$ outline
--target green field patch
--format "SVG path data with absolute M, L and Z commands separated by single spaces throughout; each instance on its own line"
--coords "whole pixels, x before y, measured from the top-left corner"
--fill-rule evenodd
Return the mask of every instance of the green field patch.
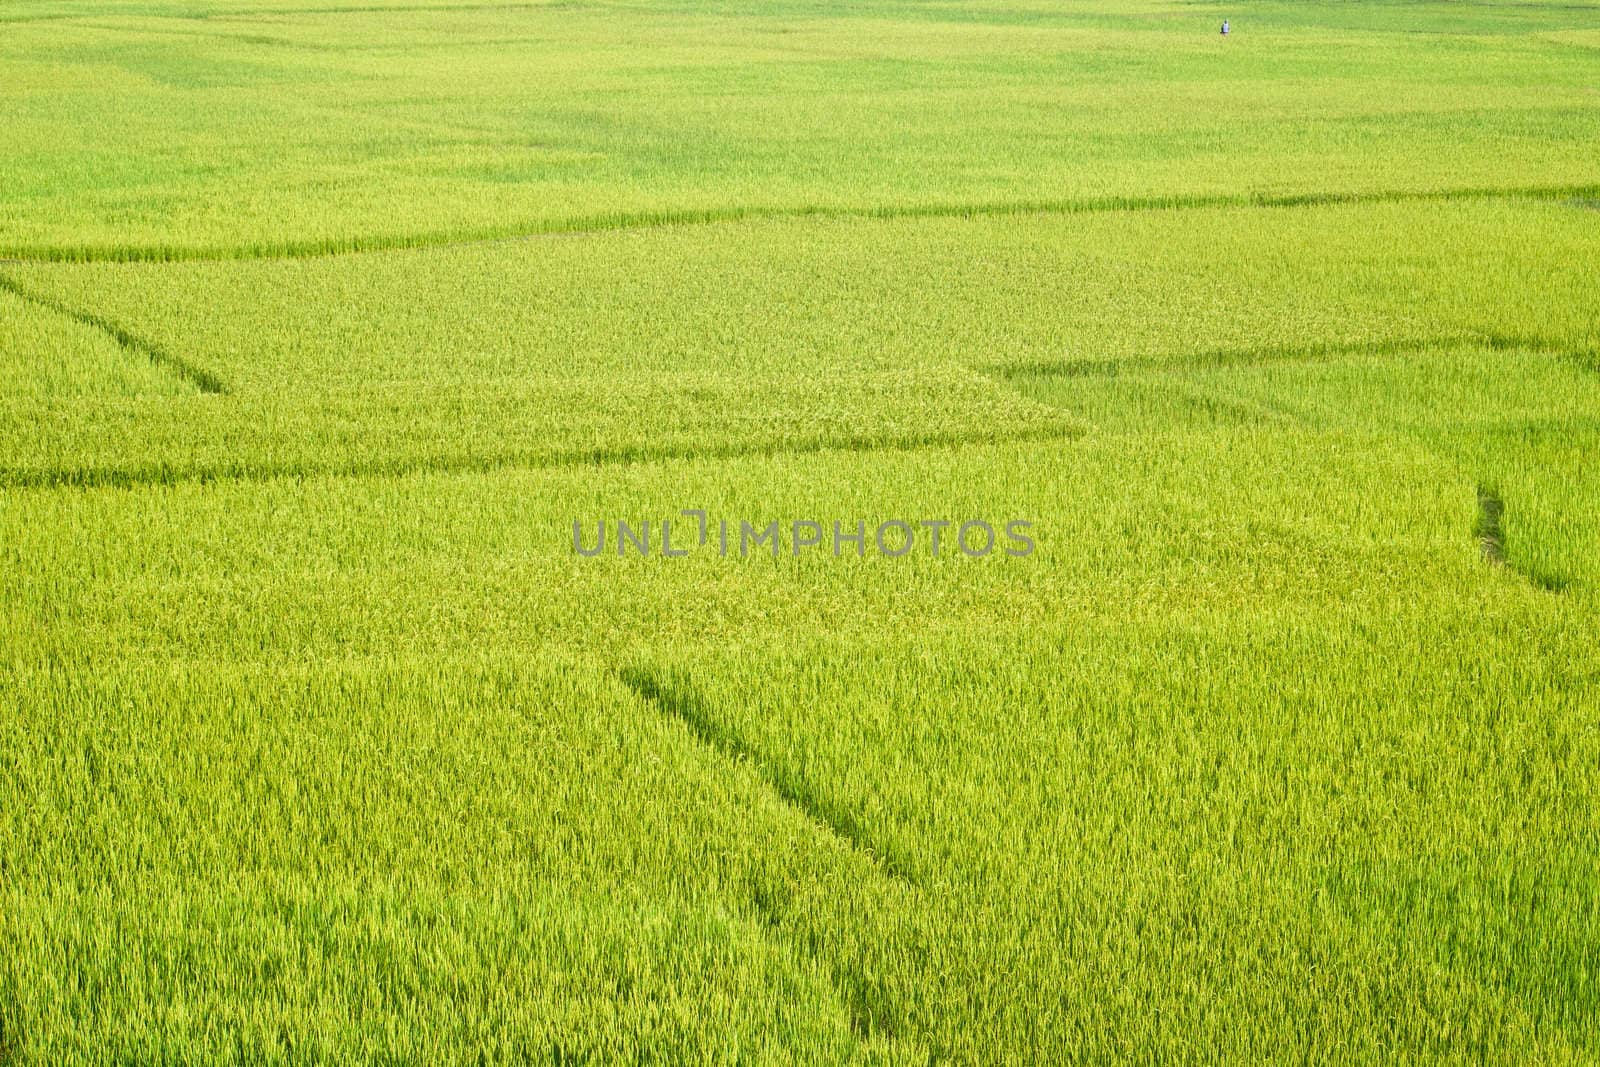
M 1595 501 L 1582 452 L 1600 443 L 1595 413 L 1600 406 L 1600 384 L 1587 353 L 1545 350 L 1507 340 L 1490 343 L 1445 341 L 1413 349 L 1391 346 L 1209 354 L 1193 360 L 1117 364 L 1086 374 L 1075 364 L 1009 373 L 1005 379 L 1030 399 L 1059 406 L 1102 432 L 1127 435 L 1207 430 L 1223 426 L 1273 426 L 1362 431 L 1408 437 L 1473 471 L 1482 484 L 1512 477 L 1519 493 L 1534 493 L 1550 502 L 1530 521 L 1497 490 L 1480 496 L 1476 532 L 1490 561 L 1509 564 L 1540 587 L 1558 592 L 1577 580 L 1592 584 L 1597 572 L 1583 557 L 1593 539 L 1579 515 Z M 1518 539 L 1509 545 L 1503 521 L 1508 507 L 1518 514 Z M 1565 455 L 1554 454 L 1550 442 L 1561 442 Z
M 113 244 L 48 246 L 21 242 L 0 249 L 22 263 L 156 263 L 315 258 L 363 253 L 434 249 L 494 242 L 766 220 L 937 219 L 1249 208 L 1275 209 L 1359 205 L 1466 203 L 1477 201 L 1558 201 L 1581 207 L 1590 203 L 1597 186 L 1591 181 L 1563 184 L 1482 185 L 1419 189 L 1309 190 L 1275 193 L 1186 193 L 1133 196 L 1088 196 L 1065 199 L 905 200 L 866 205 L 815 203 L 781 206 L 759 203 L 733 207 L 686 206 L 471 225 L 452 229 L 423 228 L 408 232 L 349 233 L 291 241 L 258 240 L 234 245 Z M 591 148 L 559 149 L 518 144 L 502 147 L 497 163 L 455 162 L 476 156 L 479 146 L 449 138 L 425 159 L 384 160 L 377 166 L 403 180 L 425 170 L 439 170 L 439 178 L 472 179 L 494 185 L 524 185 L 569 172 L 586 161 L 604 157 Z M 319 195 L 348 184 L 321 179 L 307 187 L 307 195 Z M 376 149 L 399 142 L 387 131 L 369 142 Z M 195 161 L 193 172 L 218 172 L 214 163 Z M 138 212 L 147 216 L 159 209 L 151 204 Z
M 1583 858 L 1600 831 L 1591 811 L 1596 740 L 1583 706 L 1596 691 L 1556 662 L 1532 663 L 1514 653 L 1523 638 L 1493 609 L 1450 621 L 1402 610 L 1376 631 L 1351 616 L 1263 627 L 1242 619 L 1199 629 L 1046 625 L 1014 637 L 904 635 L 891 642 L 683 650 L 660 668 L 694 681 L 707 729 L 738 737 L 753 759 L 856 820 L 863 834 L 914 860 L 916 879 L 952 917 L 935 962 L 884 969 L 890 995 L 932 1046 L 957 1059 L 1002 1046 L 1120 1050 L 1133 1032 L 1142 1047 L 1176 1046 L 1200 1033 L 1208 1047 L 1239 1053 L 1376 1045 L 1375 1032 L 1414 1049 L 1451 1048 L 1462 1034 L 1434 1029 L 1442 1016 L 1482 1039 L 1584 1049 L 1592 1040 L 1593 1006 L 1575 993 L 1594 962 L 1593 872 Z
M 243 670 L 149 663 L 101 673 L 88 685 L 60 673 L 0 673 L 8 773 L 0 791 L 0 834 L 9 862 L 0 894 L 0 994 L 7 1037 L 54 1061 L 165 1050 L 190 1056 L 454 1058 L 472 1048 L 521 1055 L 618 1058 L 736 1044 L 765 1059 L 887 1053 L 891 1038 L 858 1035 L 833 980 L 834 963 L 869 950 L 879 930 L 912 925 L 892 886 L 879 886 L 866 859 L 815 834 L 743 768 L 712 757 L 598 671 L 567 665 L 476 658 L 384 660 Z M 765 921 L 753 898 L 760 885 L 791 894 L 783 931 Z
M 764 767 L 738 736 L 720 729 L 701 705 L 701 700 L 685 680 L 664 677 L 645 669 L 627 668 L 620 675 L 624 682 L 661 713 L 681 721 L 699 741 L 731 759 L 752 764 L 778 795 L 816 824 L 821 832 L 836 838 L 871 859 L 886 875 L 906 882 L 914 888 L 904 863 L 883 854 L 882 846 L 873 844 L 850 814 L 830 810 L 827 804 L 789 776 Z
M 1580 38 L 1537 38 L 1571 30 L 1571 11 L 1533 6 L 1514 15 L 1476 5 L 1468 15 L 1446 5 L 1364 10 L 1357 21 L 1335 7 L 1261 9 L 1230 42 L 1215 34 L 1215 11 L 1161 4 L 1046 11 L 940 5 L 644 5 L 269 5 L 224 11 L 209 5 L 28 5 L 0 45 L 0 65 L 22 67 L 0 120 L 0 139 L 19 148 L 0 160 L 0 189 L 31 188 L 49 174 L 54 195 L 0 200 L 0 248 L 47 258 L 282 254 L 397 246 L 624 222 L 771 213 L 970 210 L 986 205 L 1228 202 L 1594 185 L 1591 54 Z M 490 165 L 471 177 L 447 150 L 465 129 L 489 158 L 537 144 L 570 164 L 514 172 Z M 72 73 L 68 91 L 40 91 L 39 56 Z M 102 129 L 118 129 L 120 153 L 107 154 Z M 1441 32 L 1467 22 L 1473 34 Z
M 655 460 L 881 449 L 1075 436 L 1083 426 L 1064 414 L 1017 396 L 970 372 L 924 370 L 821 381 L 682 379 L 658 386 L 582 380 L 544 384 L 516 382 L 434 388 L 424 393 L 346 390 L 317 397 L 188 397 L 159 402 L 105 400 L 0 406 L 0 487 L 169 484 L 186 481 L 489 470 L 500 467 L 590 466 Z
M 8 271 L 28 291 L 122 326 L 164 351 L 209 370 L 235 393 L 320 393 L 360 386 L 424 387 L 517 379 L 611 378 L 622 382 L 694 377 L 835 376 L 963 365 L 1000 373 L 1123 364 L 1281 362 L 1472 340 L 1591 352 L 1598 344 L 1585 277 L 1569 266 L 1600 253 L 1595 229 L 1558 203 L 1485 201 L 1322 206 L 1272 213 L 1240 208 L 966 218 L 770 220 L 297 261 L 22 266 Z
M 0 518 L 5 780 L 0 826 L 11 860 L 0 924 L 9 1030 L 58 1059 L 96 1047 L 327 1049 L 329 1055 L 440 1055 L 475 1047 L 572 1047 L 617 1056 L 720 1040 L 831 1057 L 968 1057 L 1014 1049 L 1177 1047 L 1193 1033 L 1238 1054 L 1361 1043 L 1380 1030 L 1413 1049 L 1447 1049 L 1437 1018 L 1522 1047 L 1586 1048 L 1594 1020 L 1571 984 L 1592 959 L 1592 747 L 1591 607 L 1494 574 L 1469 536 L 1477 501 L 1455 466 L 1405 437 L 1295 427 L 863 453 L 827 452 L 584 469 L 183 484 L 157 489 L 11 490 Z M 573 518 L 674 516 L 685 505 L 742 517 L 1030 516 L 1038 532 L 1038 558 L 766 556 L 578 559 L 569 541 Z M 1509 546 L 1521 498 L 1507 488 Z
M 47 296 L 41 296 L 16 283 L 10 278 L 0 275 L 0 291 L 33 307 L 71 321 L 82 327 L 98 331 L 116 343 L 123 351 L 126 358 L 134 362 L 147 361 L 167 372 L 196 391 L 204 393 L 220 393 L 226 390 L 223 383 L 207 371 L 175 357 L 112 321 L 66 305 Z M 23 358 L 33 356 L 43 362 L 49 354 L 32 347 L 38 342 L 15 341 Z
M 57 401 L 69 404 L 96 397 L 139 397 L 149 401 L 195 392 L 194 383 L 158 364 L 145 352 L 131 348 L 120 338 L 95 323 L 30 298 L 7 286 L 0 274 L 0 378 L 6 383 L 0 403 L 14 412 Z
M 787 640 L 820 629 L 839 634 L 935 630 L 977 631 L 1039 619 L 1207 620 L 1315 616 L 1332 609 L 1383 612 L 1405 603 L 1472 615 L 1491 597 L 1530 611 L 1565 611 L 1482 564 L 1472 530 L 1477 508 L 1472 474 L 1412 441 L 1366 434 L 1233 428 L 1213 432 L 862 451 L 837 450 L 530 470 L 179 483 L 159 488 L 10 489 L 0 531 L 11 552 L 2 595 L 15 657 L 111 655 L 142 648 L 169 654 L 318 657 L 332 648 L 376 655 L 387 647 L 628 650 L 699 641 Z M 956 550 L 952 528 L 937 556 L 922 521 L 1031 521 L 1035 553 L 974 558 Z M 596 522 L 671 522 L 684 558 L 610 549 L 591 559 L 574 550 L 574 524 L 592 546 Z M 781 524 L 778 552 L 694 544 L 685 509 L 705 509 L 713 521 Z M 916 548 L 900 557 L 831 544 L 832 524 L 874 532 L 890 518 L 916 526 Z M 1516 524 L 1552 513 L 1507 476 L 1509 545 L 1526 551 L 1542 541 Z M 790 525 L 799 519 L 822 523 L 830 543 L 794 553 Z M 1581 500 L 1554 514 L 1581 519 Z

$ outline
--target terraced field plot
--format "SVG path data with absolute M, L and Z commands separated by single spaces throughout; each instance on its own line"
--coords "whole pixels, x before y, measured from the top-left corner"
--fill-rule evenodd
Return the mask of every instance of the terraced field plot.
M 1600 468 L 1599 8 L 1532 4 L 796 3 L 222 5 L 12 0 L 0 13 L 0 370 L 0 1062 L 616 1059 L 923 1062 L 1310 1059 L 1588 1062 L 1600 1055 Z M 573 550 L 617 520 L 689 533 L 685 557 Z M 952 540 L 965 521 L 1028 521 L 1035 552 L 970 556 Z M 777 551 L 719 552 L 683 510 L 781 531 Z M 913 550 L 892 557 L 872 537 L 885 521 L 913 528 Z M 817 524 L 825 543 L 796 551 L 797 522 Z M 937 555 L 923 521 L 951 522 Z

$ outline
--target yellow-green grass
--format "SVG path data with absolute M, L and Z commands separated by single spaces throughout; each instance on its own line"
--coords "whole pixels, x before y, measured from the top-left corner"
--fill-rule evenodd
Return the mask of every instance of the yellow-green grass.
M 130 352 L 102 328 L 79 320 L 0 288 L 0 376 L 6 384 L 3 402 L 14 411 L 31 413 L 38 405 L 55 401 L 73 403 L 89 397 L 137 398 L 142 402 L 191 392 L 188 387 L 141 352 Z
M 1374 414 L 1361 425 L 1390 426 L 1428 414 L 1432 388 L 1497 392 L 1495 364 L 1524 386 L 1523 420 L 1547 417 L 1559 401 L 1526 378 L 1538 365 L 1564 366 L 1565 415 L 1594 414 L 1588 386 L 1599 363 L 1591 261 L 1600 251 L 1593 213 L 1564 202 L 1498 202 L 1208 209 L 964 219 L 749 222 L 416 251 L 249 262 L 11 266 L 0 279 L 41 311 L 74 315 L 122 338 L 129 365 L 164 368 L 188 388 L 164 402 L 98 396 L 87 381 L 0 414 L 0 478 L 12 485 L 130 483 L 216 477 L 476 469 L 797 450 L 1067 437 L 1087 427 L 1159 429 L 1141 406 L 1153 402 L 1270 420 L 1310 414 L 1291 379 L 1227 401 L 1234 373 L 1404 362 L 1407 353 L 1441 352 L 1379 411 L 1370 397 L 1344 400 Z M 1502 352 L 1487 365 L 1454 363 L 1476 345 Z M 1154 392 L 1128 383 L 1155 372 Z
M 930 210 L 1204 197 L 1375 194 L 1600 185 L 1591 145 L 1596 135 L 1592 42 L 1570 35 L 1595 8 L 1528 4 L 1509 11 L 1442 3 L 1365 5 L 1356 16 L 1339 4 L 1252 4 L 1247 8 L 1142 2 L 1059 5 L 879 3 L 335 5 L 269 3 L 233 9 L 194 3 L 44 5 L 11 0 L 3 43 L 0 135 L 11 148 L 0 161 L 0 255 L 95 258 L 230 255 L 437 243 L 451 239 L 755 212 Z M 1215 29 L 1230 14 L 1237 32 L 1224 40 Z
M 4 527 L 12 715 L 7 724 L 8 1028 L 45 1059 L 129 1048 L 164 1054 L 465 1054 L 474 1048 L 730 1054 L 735 1044 L 821 1058 L 1150 1054 L 1201 1046 L 1215 1056 L 1282 1054 L 1584 1058 L 1593 1052 L 1595 718 L 1593 571 L 1557 594 L 1479 556 L 1474 478 L 1411 438 L 1362 432 L 1240 428 L 1095 435 L 1070 443 L 641 465 L 609 472 L 543 471 L 12 493 Z M 768 556 L 575 559 L 571 517 L 660 516 L 692 501 L 729 516 L 1031 516 L 1040 542 L 1034 558 Z M 1596 487 L 1566 478 L 1571 508 L 1592 510 Z
M 1592 9 L 1576 5 L 981 2 L 496 4 L 11 0 L 0 12 L 0 692 L 0 1063 L 241 1062 L 1591 1062 L 1600 1057 L 1600 671 L 1600 288 Z M 954 533 L 964 521 L 1027 522 L 1035 551 L 967 556 Z M 739 523 L 779 524 L 778 550 L 739 551 Z M 872 534 L 892 520 L 914 529 L 913 550 L 892 558 Z M 616 552 L 616 522 L 652 527 L 652 553 Z M 734 526 L 726 555 L 685 508 Z M 864 551 L 830 545 L 833 523 L 867 529 Z M 819 524 L 824 543 L 795 551 L 795 521 Z M 686 556 L 661 554 L 663 519 Z M 935 556 L 924 521 L 949 521 Z

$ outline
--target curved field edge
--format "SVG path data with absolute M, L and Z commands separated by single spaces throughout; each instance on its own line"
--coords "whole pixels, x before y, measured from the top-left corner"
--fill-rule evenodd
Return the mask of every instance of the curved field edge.
M 359 253 L 434 248 L 498 241 L 770 219 L 910 219 L 1178 210 L 1236 207 L 1288 208 L 1359 204 L 1493 200 L 1584 201 L 1600 197 L 1600 183 L 1439 189 L 1220 194 L 1188 194 L 867 205 L 756 205 L 601 214 L 422 233 L 357 235 L 311 240 L 220 245 L 148 244 L 0 244 L 0 264 L 64 262 L 154 262 L 308 258 Z
M 929 448 L 967 443 L 1049 439 L 1081 435 L 1086 424 L 963 369 L 924 368 L 904 373 L 866 374 L 826 381 L 717 382 L 704 379 L 602 388 L 583 382 L 442 388 L 416 396 L 361 391 L 301 397 L 195 395 L 154 406 L 136 399 L 96 398 L 41 406 L 0 404 L 0 488 L 165 485 L 177 482 L 480 471 L 506 467 L 579 467 L 680 459 Z

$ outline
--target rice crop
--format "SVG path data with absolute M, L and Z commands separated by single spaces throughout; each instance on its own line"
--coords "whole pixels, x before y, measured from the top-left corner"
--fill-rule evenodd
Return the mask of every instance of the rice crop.
M 1600 1054 L 1600 295 L 1594 8 L 1581 5 L 933 2 L 376 3 L 8 0 L 0 12 L 0 817 L 0 1063 L 617 1062 L 1593 1062 Z

